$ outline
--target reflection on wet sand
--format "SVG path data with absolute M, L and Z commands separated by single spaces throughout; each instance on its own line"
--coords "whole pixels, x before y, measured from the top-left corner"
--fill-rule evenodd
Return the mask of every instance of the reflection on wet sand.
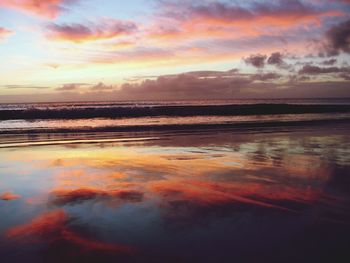
M 51 204 L 59 206 L 78 203 L 88 200 L 97 199 L 118 199 L 122 202 L 138 202 L 142 201 L 143 193 L 141 192 L 130 190 L 104 190 L 88 188 L 83 189 L 67 190 L 56 190 L 50 193 L 51 198 L 49 202 Z
M 107 262 L 123 261 L 144 262 L 145 257 L 152 262 L 230 262 L 234 259 L 244 262 L 258 262 L 262 257 L 269 262 L 295 262 L 302 259 L 317 263 L 317 259 L 329 259 L 350 258 L 346 249 L 350 236 L 350 199 L 349 178 L 350 153 L 348 129 L 341 127 L 330 134 L 317 129 L 291 131 L 255 132 L 240 133 L 236 131 L 156 134 L 157 140 L 119 141 L 100 142 L 93 144 L 65 144 L 19 148 L 5 148 L 0 150 L 1 181 L 0 186 L 0 213 L 2 217 L 0 224 L 0 255 L 8 261 L 26 259 L 30 262 L 55 262 L 57 254 L 69 262 L 77 260 Z M 21 253 L 12 253 L 17 246 L 21 247 Z M 327 239 L 319 237 L 326 235 Z
M 0 200 L 8 201 L 13 200 L 19 199 L 20 197 L 20 195 L 15 194 L 9 191 L 8 192 L 4 192 L 0 194 Z
M 90 251 L 100 251 L 107 253 L 128 254 L 133 253 L 134 248 L 124 245 L 113 243 L 108 243 L 99 241 L 85 237 L 69 228 L 69 215 L 62 209 L 58 209 L 52 211 L 43 213 L 30 221 L 30 222 L 23 225 L 19 225 L 9 229 L 6 233 L 6 237 L 10 242 L 14 242 L 20 246 L 24 246 L 27 244 L 32 245 L 43 243 L 47 244 L 52 247 L 67 247 L 63 251 L 70 253 L 83 254 Z

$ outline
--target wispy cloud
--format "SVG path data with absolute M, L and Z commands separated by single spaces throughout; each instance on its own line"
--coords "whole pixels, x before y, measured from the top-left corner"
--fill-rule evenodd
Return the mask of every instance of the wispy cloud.
M 213 37 L 224 36 L 233 38 L 236 34 L 240 37 L 247 36 L 255 36 L 269 33 L 273 27 L 274 32 L 310 24 L 315 25 L 320 25 L 321 18 L 332 16 L 340 16 L 344 13 L 338 10 L 329 10 L 318 8 L 312 5 L 308 5 L 298 0 L 280 0 L 273 3 L 269 2 L 254 2 L 247 6 L 243 6 L 233 3 L 228 3 L 217 1 L 204 1 L 200 2 L 194 1 L 177 1 L 160 1 L 160 5 L 158 15 L 162 21 L 155 32 L 161 37 L 171 38 L 200 37 Z
M 0 0 L 0 7 L 4 7 L 13 9 L 45 18 L 49 19 L 53 19 L 57 17 L 61 12 L 66 11 L 68 6 L 74 3 L 78 2 L 78 0 L 46 0 L 42 1 L 38 0 Z
M 350 67 L 321 67 L 310 65 L 306 65 L 298 72 L 301 74 L 308 74 L 313 75 L 320 74 L 339 73 L 350 73 Z
M 136 24 L 132 22 L 116 20 L 112 19 L 109 19 L 97 24 L 90 23 L 84 24 L 57 24 L 53 23 L 47 26 L 48 31 L 47 35 L 49 39 L 58 40 L 62 40 L 80 43 L 81 42 L 93 41 L 100 40 L 110 39 L 125 35 L 128 35 L 137 30 Z
M 47 89 L 50 87 L 44 86 L 36 86 L 20 85 L 6 85 L 2 87 L 5 87 L 3 88 L 10 89 Z
M 1 27 L 0 28 L 0 41 L 8 37 L 14 33 L 14 32 L 8 29 Z
M 84 83 L 66 83 L 68 84 L 64 84 L 60 87 L 56 88 L 56 91 L 73 91 L 77 90 L 81 87 L 88 85 L 90 84 Z

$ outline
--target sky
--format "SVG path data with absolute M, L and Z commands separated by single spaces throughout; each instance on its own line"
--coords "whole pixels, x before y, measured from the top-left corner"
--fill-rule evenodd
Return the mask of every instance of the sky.
M 0 0 L 0 103 L 53 101 L 130 100 L 229 99 L 270 98 L 325 98 L 350 97 L 350 0 L 249 0 L 245 1 L 231 0 L 178 0 L 30 0 Z

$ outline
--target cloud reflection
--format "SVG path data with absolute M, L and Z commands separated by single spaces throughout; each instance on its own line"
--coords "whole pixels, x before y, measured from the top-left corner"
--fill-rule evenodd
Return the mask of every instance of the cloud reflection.
M 83 250 L 91 251 L 92 250 L 99 250 L 120 253 L 131 253 L 134 249 L 131 247 L 125 245 L 108 243 L 87 238 L 72 230 L 69 226 L 69 215 L 62 209 L 59 209 L 41 214 L 28 223 L 10 228 L 6 233 L 7 238 L 13 239 L 20 243 L 39 243 L 43 242 L 50 243 L 55 243 L 64 242 Z
M 13 192 L 8 191 L 8 192 L 1 193 L 0 196 L 0 200 L 8 201 L 15 200 L 21 198 L 21 196 L 13 193 Z
M 83 189 L 67 190 L 55 190 L 50 193 L 50 199 L 49 203 L 55 205 L 59 206 L 64 205 L 71 205 L 84 202 L 90 200 L 96 200 L 100 199 L 102 201 L 108 199 L 108 200 L 113 199 L 118 199 L 122 202 L 141 202 L 143 198 L 143 193 L 138 191 L 132 190 L 113 190 L 107 191 L 98 189 L 88 188 L 81 188 Z
M 5 220 L 0 226 L 4 229 L 5 237 L 0 236 L 0 240 L 12 247 L 35 247 L 43 245 L 50 259 L 76 256 L 80 260 L 82 255 L 90 261 L 113 262 L 122 257 L 122 262 L 140 262 L 153 256 L 163 262 L 171 262 L 173 255 L 183 255 L 177 260 L 188 259 L 188 253 L 193 253 L 196 262 L 216 262 L 217 258 L 208 261 L 208 256 L 223 253 L 222 262 L 231 262 L 233 258 L 247 259 L 242 251 L 254 251 L 257 259 L 267 254 L 273 258 L 276 254 L 276 244 L 281 250 L 281 259 L 294 254 L 305 255 L 305 249 L 321 243 L 321 248 L 327 248 L 334 243 L 315 238 L 321 235 L 329 235 L 340 244 L 339 235 L 345 241 L 348 237 L 350 222 L 348 181 L 349 164 L 346 129 L 341 128 L 331 135 L 321 129 L 311 131 L 302 129 L 291 132 L 236 132 L 231 130 L 218 133 L 210 131 L 155 134 L 159 140 L 130 142 L 103 142 L 91 144 L 36 146 L 0 150 L 0 160 L 7 163 L 6 175 L 2 176 L 1 187 L 11 189 L 26 197 L 26 202 L 8 202 L 0 208 Z M 13 223 L 7 209 L 13 209 L 17 221 Z M 31 213 L 31 220 L 22 222 L 28 213 Z M 0 254 L 11 255 L 0 246 Z M 192 248 L 193 244 L 198 244 L 198 252 Z M 335 246 L 330 248 L 334 252 L 339 248 Z M 101 255 L 110 255 L 105 258 L 100 260 Z M 312 259 L 313 252 L 306 256 Z

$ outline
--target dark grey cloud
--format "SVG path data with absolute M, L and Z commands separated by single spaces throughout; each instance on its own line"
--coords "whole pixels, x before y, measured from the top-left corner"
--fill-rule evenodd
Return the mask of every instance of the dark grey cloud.
M 274 52 L 269 56 L 267 60 L 267 64 L 276 66 L 277 67 L 281 69 L 290 69 L 291 67 L 291 65 L 289 65 L 284 61 L 285 55 L 284 55 L 280 52 Z
M 259 68 L 263 68 L 265 66 L 265 62 L 267 58 L 267 56 L 266 55 L 256 54 L 255 55 L 251 55 L 248 57 L 243 59 L 247 65 L 248 64 L 253 65 L 255 67 Z
M 267 63 L 273 65 L 283 65 L 284 63 L 283 59 L 283 55 L 279 52 L 274 52 L 276 53 L 272 53 L 269 58 L 268 57 Z
M 341 23 L 334 26 L 327 31 L 326 35 L 327 39 L 326 50 L 328 56 L 332 56 L 337 55 L 341 52 L 350 53 L 350 18 L 346 21 Z
M 333 58 L 332 59 L 326 60 L 321 63 L 323 65 L 334 65 L 337 61 L 337 59 Z
M 314 75 L 321 74 L 338 73 L 345 73 L 350 72 L 350 67 L 321 67 L 310 65 L 305 65 L 299 70 L 299 74 L 305 74 Z
M 281 78 L 281 75 L 276 73 L 271 72 L 271 73 L 254 74 L 251 75 L 251 79 L 253 80 L 266 81 L 275 80 Z
M 342 73 L 338 75 L 340 76 L 339 77 L 345 80 L 346 80 L 350 81 L 350 73 Z
M 298 84 L 299 83 L 303 83 L 308 81 L 311 80 L 311 77 L 307 75 L 302 75 L 294 74 L 289 76 L 288 75 L 288 80 L 287 84 L 292 85 Z

